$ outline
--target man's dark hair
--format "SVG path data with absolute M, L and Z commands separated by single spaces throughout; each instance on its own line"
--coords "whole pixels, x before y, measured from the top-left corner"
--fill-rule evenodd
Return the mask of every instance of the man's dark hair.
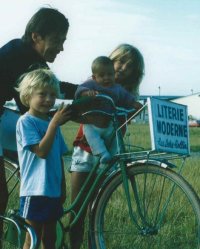
M 61 13 L 57 10 L 53 8 L 47 7 L 49 8 L 42 8 L 37 11 L 32 17 L 28 23 L 26 27 L 25 32 L 22 38 L 23 41 L 27 43 L 32 43 L 32 33 L 35 32 L 39 34 L 42 38 L 44 38 L 48 35 L 52 34 L 53 33 L 62 34 L 60 33 L 65 33 L 68 31 L 69 25 L 68 19 Z

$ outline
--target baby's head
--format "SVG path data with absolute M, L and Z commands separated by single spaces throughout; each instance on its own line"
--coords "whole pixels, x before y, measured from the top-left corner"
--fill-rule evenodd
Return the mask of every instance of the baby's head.
M 111 59 L 105 56 L 100 56 L 95 59 L 92 64 L 92 78 L 99 84 L 105 87 L 109 86 L 114 84 L 115 80 L 115 74 L 114 67 L 113 63 Z
M 37 69 L 27 73 L 21 76 L 19 80 L 19 84 L 17 88 L 15 89 L 19 92 L 20 96 L 20 99 L 23 105 L 30 107 L 29 105 L 32 95 L 35 91 L 47 89 L 51 91 L 51 92 L 55 94 L 55 98 L 58 98 L 60 93 L 59 82 L 55 75 L 54 76 L 53 72 L 48 69 Z

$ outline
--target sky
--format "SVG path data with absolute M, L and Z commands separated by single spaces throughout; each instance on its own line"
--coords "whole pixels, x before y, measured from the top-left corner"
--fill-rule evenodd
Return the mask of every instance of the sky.
M 0 12 L 0 47 L 12 39 L 19 38 L 23 35 L 27 23 L 33 14 L 40 8 L 49 5 L 61 11 L 69 20 L 70 26 L 66 41 L 64 45 L 64 51 L 58 55 L 54 63 L 48 64 L 60 80 L 80 84 L 91 75 L 91 63 L 97 56 L 104 55 L 108 56 L 120 43 L 128 43 L 137 47 L 143 55 L 145 63 L 145 74 L 140 89 L 140 95 L 174 95 L 183 96 L 195 93 L 200 92 L 200 0 L 89 0 L 19 0 L 15 1 L 11 0 L 0 0 L 1 5 Z

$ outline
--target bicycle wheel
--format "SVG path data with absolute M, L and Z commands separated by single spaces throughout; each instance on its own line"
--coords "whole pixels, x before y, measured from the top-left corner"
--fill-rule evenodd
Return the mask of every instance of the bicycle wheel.
M 170 169 L 166 169 L 150 164 L 138 164 L 127 169 L 128 174 L 128 178 L 132 209 L 135 218 L 135 222 L 130 216 L 122 182 L 122 177 L 120 173 L 107 185 L 97 201 L 92 222 L 92 241 L 97 249 L 149 249 L 166 249 L 170 248 L 177 249 L 195 249 L 200 248 L 200 202 L 198 197 L 190 185 L 179 175 Z
M 19 207 L 19 180 L 20 182 L 19 175 L 19 170 L 17 166 L 18 165 L 13 164 L 9 161 L 5 159 L 4 161 L 6 178 L 7 185 L 8 191 L 9 196 L 8 201 L 6 212 L 11 209 L 18 209 Z
M 22 249 L 25 241 L 26 233 L 29 233 L 31 239 L 30 248 L 31 249 L 32 249 L 36 248 L 37 240 L 36 234 L 33 228 L 27 224 L 21 224 L 19 223 L 14 219 L 2 216 L 0 216 L 1 231 L 0 232 L 0 249 Z
M 8 249 L 23 248 L 23 244 L 21 244 L 20 240 L 18 240 L 19 235 L 20 231 L 18 226 L 14 221 L 7 219 L 0 219 L 0 222 L 3 223 L 3 230 L 1 234 L 0 232 L 0 248 L 4 249 Z

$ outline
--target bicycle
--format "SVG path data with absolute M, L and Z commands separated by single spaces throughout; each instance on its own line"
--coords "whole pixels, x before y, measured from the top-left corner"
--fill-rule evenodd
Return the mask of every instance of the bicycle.
M 10 214 L 10 217 L 0 216 L 0 220 L 2 223 L 3 235 L 0 239 L 0 248 L 5 249 L 10 249 L 14 248 L 18 249 L 23 247 L 26 232 L 27 233 L 29 233 L 31 240 L 30 249 L 32 249 L 36 248 L 37 242 L 37 237 L 33 228 L 29 225 L 22 219 L 21 218 L 14 215 Z
M 117 114 L 121 114 L 128 115 L 127 110 L 117 109 L 111 99 L 102 95 L 98 97 L 103 99 L 104 104 L 110 104 L 115 111 L 110 116 L 113 120 L 115 127 L 117 139 L 119 147 L 118 153 L 114 156 L 112 162 L 104 167 L 99 169 L 99 161 L 95 164 L 76 199 L 65 211 L 64 217 L 70 213 L 75 217 L 70 224 L 64 225 L 60 220 L 57 225 L 57 232 L 58 236 L 57 241 L 56 248 L 66 248 L 64 237 L 66 233 L 77 221 L 90 202 L 88 238 L 89 248 L 96 249 L 127 249 L 134 248 L 136 249 L 179 248 L 183 249 L 200 248 L 200 202 L 199 198 L 191 186 L 180 174 L 188 155 L 183 155 L 152 150 L 134 152 L 126 150 L 122 135 L 117 123 Z M 84 200 L 77 214 L 74 212 L 74 208 L 77 204 L 91 180 L 93 183 Z M 97 112 L 103 112 L 98 110 L 92 110 L 85 113 L 83 116 Z M 178 173 L 174 169 L 179 161 L 180 169 Z M 139 113 L 135 113 L 131 118 L 135 117 Z M 130 120 L 128 119 L 125 124 Z

